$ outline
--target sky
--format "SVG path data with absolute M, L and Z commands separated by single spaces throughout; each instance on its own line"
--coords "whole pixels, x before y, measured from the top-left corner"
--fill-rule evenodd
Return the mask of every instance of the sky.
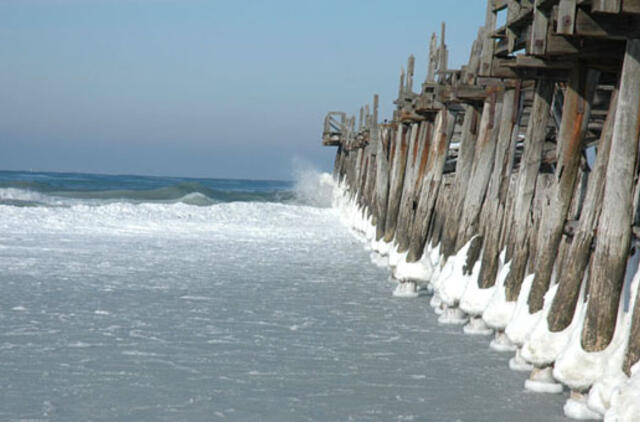
M 331 171 L 335 149 L 321 146 L 322 122 L 327 111 L 340 110 L 355 114 L 377 92 L 380 96 L 381 119 L 391 116 L 401 68 L 410 53 L 416 55 L 415 91 L 425 78 L 429 36 L 446 20 L 450 68 L 457 68 L 467 62 L 471 45 L 484 18 L 485 0 L 369 0 L 365 1 L 345 0 L 0 0 L 0 169 L 284 180 L 292 179 L 292 163 L 302 161 L 319 170 Z

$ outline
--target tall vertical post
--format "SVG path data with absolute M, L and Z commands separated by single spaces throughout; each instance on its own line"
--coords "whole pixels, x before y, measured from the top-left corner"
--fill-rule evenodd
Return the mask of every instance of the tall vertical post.
M 585 350 L 590 352 L 602 350 L 608 346 L 615 330 L 617 316 L 629 247 L 633 217 L 632 196 L 637 156 L 640 121 L 640 39 L 632 39 L 627 42 L 620 82 L 620 89 L 609 161 L 607 166 L 605 187 L 601 218 L 599 219 L 593 263 L 589 279 L 589 302 L 582 333 L 582 344 Z
M 521 160 L 513 216 L 513 255 L 510 272 L 505 282 L 506 300 L 512 302 L 517 300 L 522 282 L 524 278 L 529 254 L 529 241 L 530 213 L 536 188 L 536 183 L 542 157 L 542 149 L 546 136 L 547 124 L 549 117 L 549 112 L 553 94 L 553 81 L 546 79 L 539 79 L 536 84 L 533 105 L 530 113 L 525 142 L 524 152 Z
M 529 313 L 534 313 L 542 309 L 544 302 L 544 296 L 549 286 L 553 269 L 563 232 L 564 225 L 572 201 L 581 159 L 582 141 L 586 132 L 593 98 L 599 78 L 599 71 L 589 70 L 579 62 L 570 72 L 569 81 L 564 98 L 563 113 L 558 138 L 558 160 L 555 175 L 555 183 L 552 189 L 552 194 L 549 204 L 543 210 L 540 229 L 538 235 L 535 275 L 528 301 Z
M 407 93 L 411 93 L 413 89 L 413 80 L 415 64 L 415 58 L 413 54 L 409 56 L 408 61 L 407 71 L 406 86 L 405 92 Z

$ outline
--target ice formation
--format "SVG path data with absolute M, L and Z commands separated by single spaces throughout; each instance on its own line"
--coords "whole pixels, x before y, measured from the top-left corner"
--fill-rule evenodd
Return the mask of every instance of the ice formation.
M 510 272 L 511 262 L 507 262 L 500 270 L 496 280 L 494 292 L 487 306 L 482 315 L 484 321 L 491 327 L 498 330 L 504 330 L 511 319 L 515 310 L 516 302 L 508 302 L 506 299 L 504 284 L 509 273 Z
M 602 352 L 588 353 L 581 348 L 581 333 L 588 302 L 578 300 L 571 325 L 559 332 L 550 332 L 547 319 L 558 285 L 554 283 L 545 295 L 543 310 L 529 314 L 528 299 L 534 277 L 532 273 L 524 279 L 516 302 L 507 302 L 504 285 L 512 263 L 504 262 L 506 253 L 502 250 L 495 286 L 481 290 L 477 285 L 480 259 L 476 264 L 471 274 L 463 274 L 470 242 L 446 260 L 440 254 L 440 247 L 426 247 L 423 257 L 416 263 L 406 263 L 406 253 L 399 253 L 394 242 L 375 241 L 375 226 L 342 186 L 334 196 L 334 204 L 340 211 L 341 219 L 372 250 L 371 259 L 377 265 L 391 267 L 395 279 L 400 281 L 392 294 L 397 297 L 419 297 L 420 285 L 427 286 L 434 291 L 429 303 L 439 317 L 438 322 L 444 324 L 465 324 L 464 333 L 490 335 L 495 329 L 495 336 L 489 344 L 492 349 L 501 352 L 516 352 L 509 362 L 510 369 L 517 371 L 533 371 L 525 383 L 525 389 L 545 393 L 558 393 L 564 391 L 564 385 L 574 390 L 564 406 L 564 414 L 572 419 L 591 420 L 605 418 L 605 422 L 640 422 L 640 363 L 635 365 L 631 377 L 627 376 L 621 371 L 632 315 L 620 310 L 616 330 L 611 344 Z M 635 274 L 630 297 L 637 297 L 639 272 Z M 584 296 L 584 281 L 579 296 Z

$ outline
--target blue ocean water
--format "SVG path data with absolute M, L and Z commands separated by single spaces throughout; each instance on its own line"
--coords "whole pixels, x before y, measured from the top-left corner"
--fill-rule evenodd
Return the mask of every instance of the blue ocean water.
M 79 174 L 0 172 L 0 389 L 0 420 L 15 421 L 350 421 L 523 421 L 560 420 L 563 396 L 543 396 L 523 392 L 524 376 L 507 370 L 507 356 L 490 351 L 486 339 L 462 335 L 460 328 L 439 327 L 424 297 L 408 301 L 392 297 L 388 271 L 371 264 L 369 253 L 339 221 L 339 211 L 330 207 L 333 186 L 329 176 L 307 171 L 294 182 L 225 180 Z

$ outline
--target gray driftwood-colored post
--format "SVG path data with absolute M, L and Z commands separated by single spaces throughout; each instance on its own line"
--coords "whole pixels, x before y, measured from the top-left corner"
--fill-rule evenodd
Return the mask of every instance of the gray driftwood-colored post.
M 518 110 L 518 99 L 519 93 L 514 89 L 507 89 L 504 94 L 502 114 L 496 149 L 495 161 L 488 193 L 487 217 L 481 267 L 478 279 L 478 285 L 481 289 L 493 286 L 497 275 L 499 250 L 499 240 L 505 212 L 506 200 L 506 193 L 502 193 L 505 198 L 501 198 L 501 192 L 506 192 L 510 180 L 512 152 L 515 148 L 517 130 L 513 131 L 516 124 L 516 114 Z
M 466 192 L 472 170 L 475 150 L 475 145 L 478 131 L 479 113 L 478 109 L 474 105 L 468 104 L 463 106 L 465 111 L 458 156 L 453 191 L 454 200 L 452 208 L 448 214 L 446 219 L 442 242 L 442 246 L 441 250 L 444 256 L 448 257 L 455 252 L 456 240 L 457 235 L 465 199 Z
M 413 80 L 415 64 L 415 58 L 413 54 L 409 56 L 408 61 L 407 72 L 406 85 L 405 92 L 407 93 L 411 93 L 413 89 Z
M 448 52 L 445 41 L 446 26 L 445 22 L 441 22 L 441 33 L 439 53 L 439 62 L 438 69 L 441 73 L 447 71 L 448 63 Z
M 431 155 L 431 145 L 434 140 L 433 133 L 434 128 L 433 122 L 429 120 L 424 120 L 422 124 L 424 130 L 421 134 L 418 155 L 419 159 L 418 166 L 415 178 L 414 195 L 410 204 L 411 212 L 411 218 L 409 222 L 408 229 L 409 236 L 406 241 L 410 242 L 410 239 L 414 232 L 414 225 L 416 225 L 416 216 L 418 204 L 422 193 L 422 188 L 426 178 L 426 171 L 429 160 L 433 158 Z M 405 245 L 402 245 L 404 252 L 409 246 L 409 244 Z
M 399 209 L 404 181 L 405 170 L 407 159 L 408 146 L 407 137 L 407 129 L 405 125 L 399 123 L 396 133 L 395 149 L 394 156 L 391 167 L 389 195 L 385 228 L 385 234 L 384 238 L 385 242 L 390 242 L 394 239 L 396 228 Z
M 401 227 L 396 236 L 398 243 L 398 252 L 406 252 L 409 245 L 409 239 L 415 215 L 415 204 L 417 203 L 421 185 L 421 180 L 424 175 L 424 170 L 428 156 L 428 148 L 430 143 L 426 136 L 430 134 L 430 128 L 431 122 L 424 121 L 419 124 L 417 134 L 416 142 L 413 146 L 412 157 L 412 170 L 409 176 L 405 181 L 405 191 L 403 194 L 400 213 L 401 213 L 400 223 Z
M 384 237 L 389 187 L 389 157 L 390 153 L 389 151 L 392 147 L 389 137 L 389 129 L 385 128 L 382 132 L 378 132 L 379 134 L 377 141 L 377 152 L 376 157 L 377 161 L 376 184 L 376 201 L 377 213 L 376 236 L 376 240 L 380 240 Z
M 564 330 L 571 324 L 579 296 L 580 288 L 591 254 L 591 247 L 600 212 L 604 191 L 605 174 L 608 163 L 617 102 L 617 89 L 612 94 L 609 108 L 598 146 L 598 150 L 594 167 L 589 177 L 582 212 L 565 260 L 565 266 L 560 268 L 558 289 L 551 306 L 547 319 L 550 331 L 557 332 Z
M 482 40 L 482 48 L 481 52 L 479 74 L 485 76 L 489 76 L 491 72 L 494 48 L 494 41 L 491 36 L 495 28 L 497 18 L 492 7 L 493 1 L 489 0 L 487 3 L 485 23 Z
M 440 183 L 448 149 L 451 134 L 448 130 L 453 130 L 453 125 L 450 120 L 455 118 L 447 108 L 439 110 L 436 120 L 429 156 L 429 160 L 427 162 L 426 173 L 422 182 L 422 188 L 415 215 L 407 261 L 412 262 L 418 261 L 422 256 L 427 239 L 427 235 L 431 221 L 431 217 L 440 186 Z
M 584 349 L 591 352 L 603 350 L 611 341 L 615 328 L 631 235 L 632 211 L 632 194 L 638 146 L 640 123 L 640 39 L 627 40 L 626 50 L 620 80 L 620 89 L 614 125 L 611 149 L 606 174 L 606 181 L 601 216 L 599 220 L 592 268 L 589 279 L 589 301 L 582 333 L 582 344 Z
M 430 41 L 429 56 L 429 60 L 427 73 L 426 82 L 435 82 L 435 73 L 437 66 L 438 60 L 439 60 L 437 48 L 437 37 L 435 33 L 432 33 Z
M 553 82 L 546 79 L 539 79 L 536 84 L 534 99 L 528 122 L 524 153 L 521 159 L 519 174 L 513 213 L 513 254 L 510 272 L 505 282 L 506 299 L 511 302 L 517 300 L 525 273 L 529 251 L 530 222 L 529 217 L 536 188 L 536 182 L 541 162 L 543 145 L 545 140 L 550 107 L 553 93 Z
M 404 180 L 398 215 L 398 219 L 396 227 L 396 240 L 399 252 L 405 252 L 407 243 L 409 224 L 412 214 L 410 204 L 414 197 L 415 179 L 417 175 L 417 169 L 416 162 L 418 158 L 420 128 L 420 124 L 414 123 L 410 127 L 409 134 L 410 132 L 407 157 L 407 164 L 405 170 Z
M 462 216 L 459 227 L 455 249 L 458 250 L 468 242 L 475 235 L 480 233 L 480 215 L 493 167 L 497 137 L 498 124 L 495 114 L 500 115 L 502 103 L 497 101 L 495 92 L 485 100 L 481 119 L 478 137 L 475 147 L 473 167 L 465 195 L 465 201 Z
M 586 132 L 594 94 L 599 78 L 599 72 L 594 70 L 588 70 L 580 63 L 571 70 L 567 89 L 565 93 L 562 118 L 557 140 L 558 148 L 558 155 L 555 176 L 555 183 L 552 189 L 550 203 L 544 208 L 540 229 L 538 233 L 535 273 L 534 279 L 528 300 L 529 312 L 534 313 L 542 309 L 544 302 L 544 296 L 549 286 L 553 269 L 568 213 L 571 205 L 581 160 L 582 142 Z

